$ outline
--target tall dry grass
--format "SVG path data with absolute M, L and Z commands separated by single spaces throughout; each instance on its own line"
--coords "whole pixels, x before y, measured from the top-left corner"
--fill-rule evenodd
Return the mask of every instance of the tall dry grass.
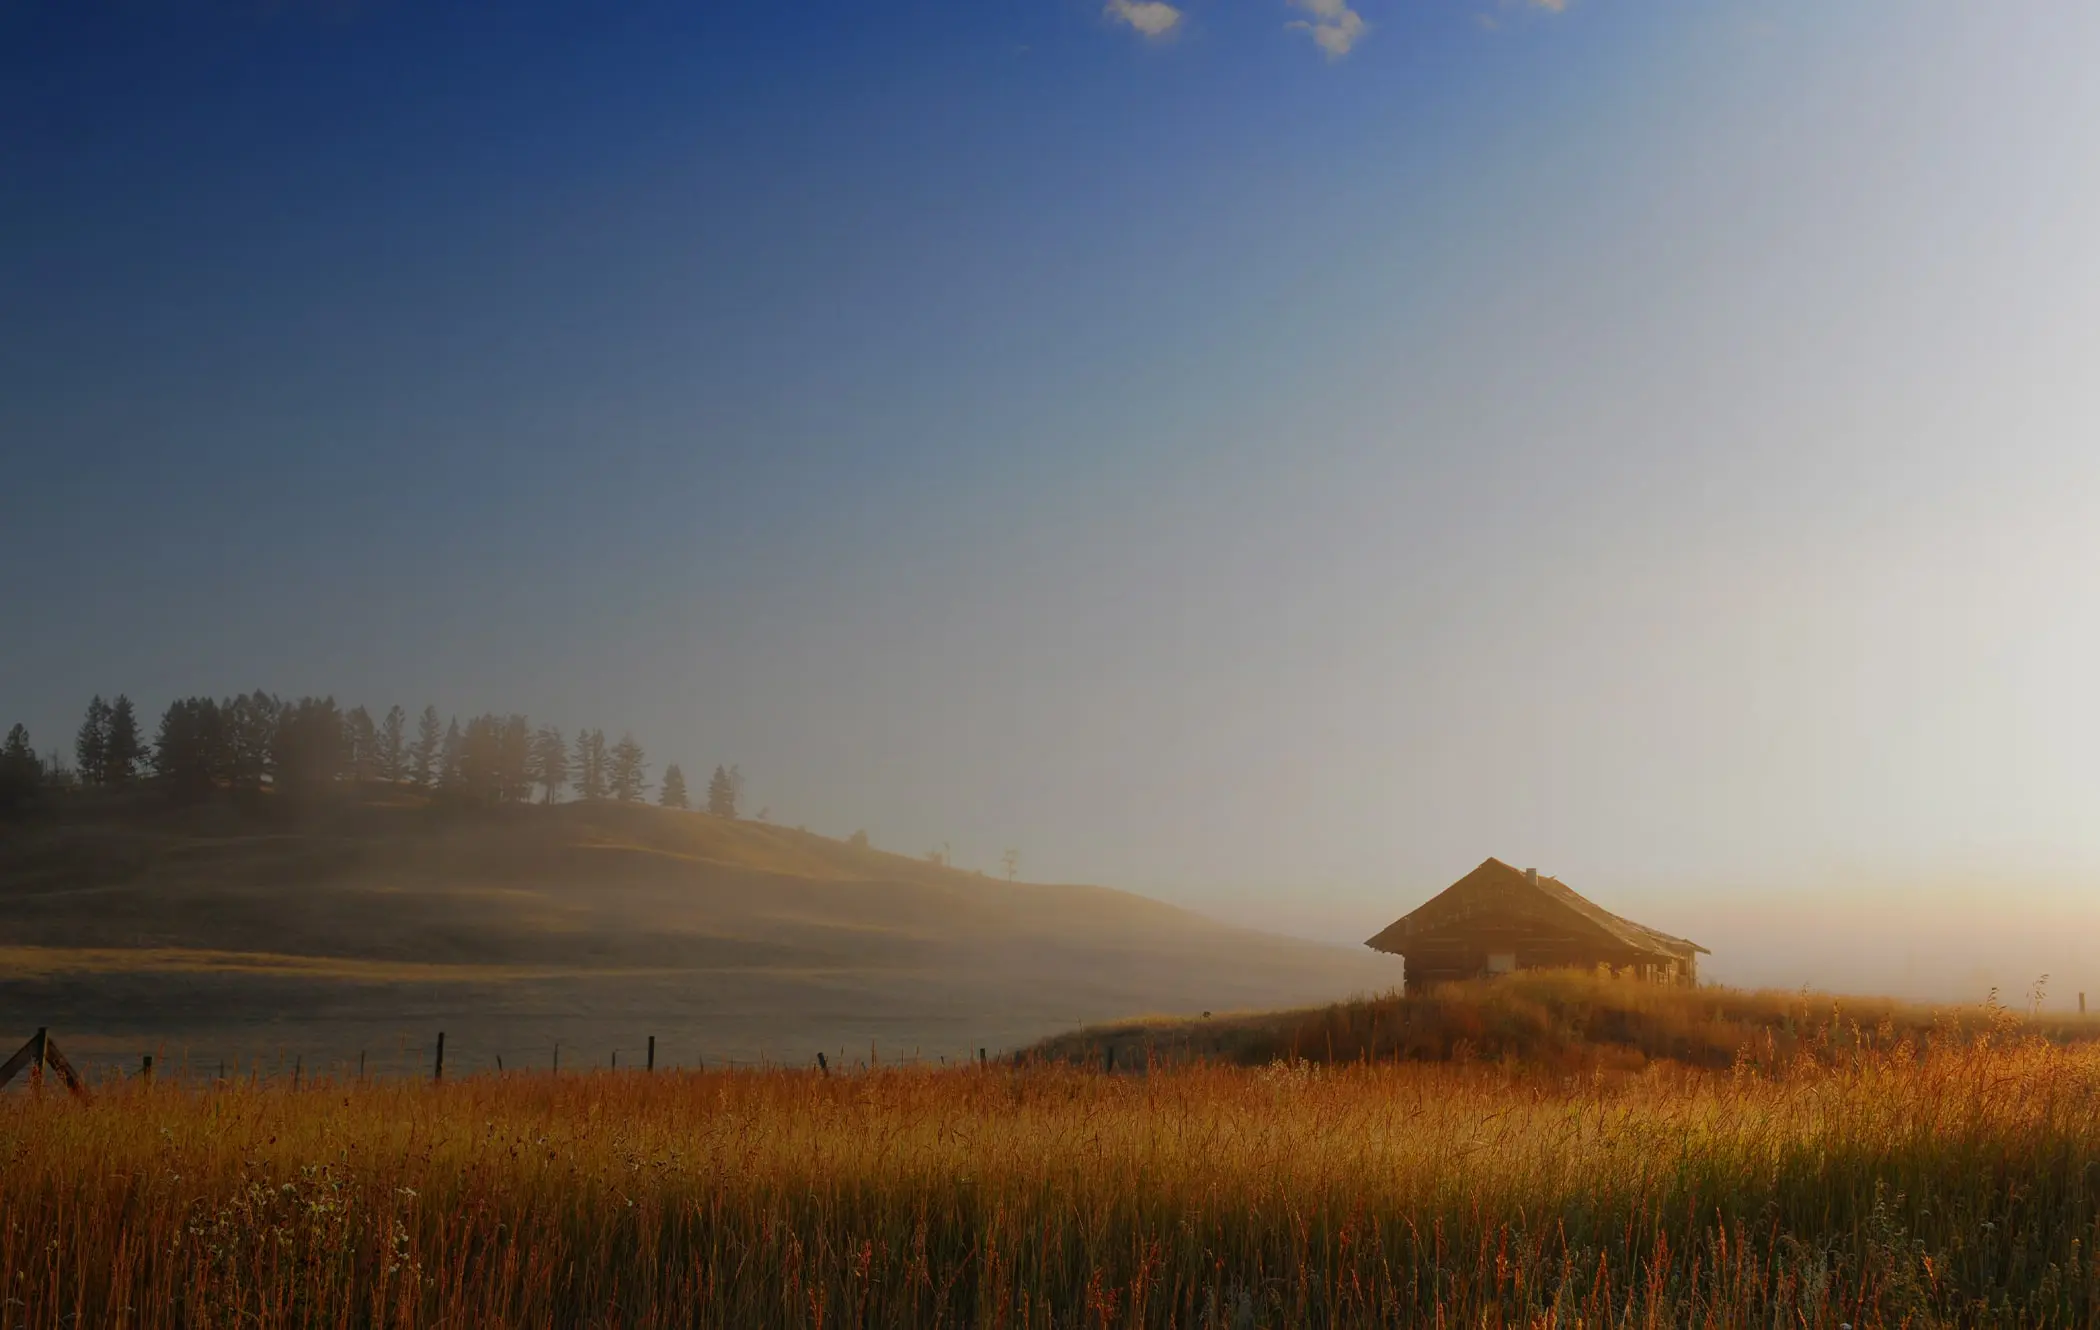
M 1197 1066 L 1119 1077 L 1068 1069 L 888 1069 L 834 1078 L 799 1072 L 480 1078 L 442 1085 L 110 1089 L 90 1105 L 13 1095 L 0 1106 L 0 1326 L 546 1325 L 1785 1325 L 2076 1324 L 2099 1318 L 2100 1050 L 2014 1040 L 2008 1032 L 1958 1044 L 1863 1041 L 1840 1056 L 1567 1076 L 1487 1064 Z

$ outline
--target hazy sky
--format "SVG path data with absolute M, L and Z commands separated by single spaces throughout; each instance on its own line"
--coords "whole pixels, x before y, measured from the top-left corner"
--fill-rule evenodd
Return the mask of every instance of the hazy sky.
M 688 772 L 735 760 L 776 819 L 987 866 L 1014 844 L 1030 877 L 1105 881 L 1312 936 L 1360 939 L 1492 853 L 1715 946 L 1724 975 L 1833 982 L 1861 947 L 1936 983 L 1947 963 L 1887 939 L 1931 882 L 2013 937 L 2014 970 L 2100 917 L 2100 5 L 2019 1 L 1116 0 L 556 6 L 228 2 L 0 4 L 0 714 L 65 747 L 89 693 L 127 691 L 153 714 L 173 695 L 257 687 L 629 730 Z M 1782 956 L 1756 939 L 1804 902 L 1841 901 L 1815 946 Z

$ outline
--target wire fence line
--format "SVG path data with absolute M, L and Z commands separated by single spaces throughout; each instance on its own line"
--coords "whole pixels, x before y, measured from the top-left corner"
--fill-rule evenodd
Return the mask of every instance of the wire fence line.
M 864 1054 L 850 1055 L 844 1047 L 803 1056 L 710 1057 L 698 1052 L 679 1060 L 651 1034 L 640 1037 L 635 1047 L 602 1048 L 592 1055 L 559 1040 L 459 1046 L 441 1031 L 422 1041 L 404 1035 L 383 1047 L 360 1049 L 356 1056 L 309 1057 L 284 1047 L 274 1053 L 227 1057 L 195 1056 L 187 1047 L 171 1050 L 165 1042 L 131 1057 L 104 1053 L 69 1063 L 50 1030 L 40 1028 L 0 1070 L 0 1092 L 34 1089 L 49 1069 L 79 1095 L 97 1086 L 128 1082 L 168 1082 L 179 1085 L 334 1086 L 365 1081 L 442 1080 L 484 1076 L 692 1073 L 807 1070 L 823 1075 L 848 1074 L 886 1067 L 985 1067 L 993 1061 L 988 1045 L 950 1055 L 928 1055 L 916 1046 L 907 1054 L 886 1055 L 872 1042 Z

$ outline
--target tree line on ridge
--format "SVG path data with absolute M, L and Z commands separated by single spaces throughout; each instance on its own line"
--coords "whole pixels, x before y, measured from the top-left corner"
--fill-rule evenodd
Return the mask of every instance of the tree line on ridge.
M 201 797 L 216 789 L 266 790 L 285 796 L 308 796 L 345 785 L 394 784 L 482 803 L 558 802 L 571 793 L 579 800 L 643 801 L 651 789 L 646 751 L 629 733 L 609 743 L 603 730 L 583 729 L 570 740 L 552 724 L 534 727 L 525 715 L 479 714 L 463 724 L 427 705 L 413 722 L 398 704 L 376 720 L 363 705 L 344 711 L 331 696 L 284 700 L 260 690 L 223 699 L 192 697 L 170 702 L 150 743 L 144 738 L 134 705 L 127 696 L 93 698 L 76 735 L 70 769 L 55 749 L 39 757 L 24 726 L 15 723 L 0 746 L 0 808 L 24 806 L 42 792 L 86 786 L 122 786 L 150 780 L 175 797 Z M 705 789 L 704 811 L 736 818 L 743 780 L 736 766 L 717 766 Z M 672 762 L 656 784 L 656 803 L 675 810 L 692 806 L 683 771 Z

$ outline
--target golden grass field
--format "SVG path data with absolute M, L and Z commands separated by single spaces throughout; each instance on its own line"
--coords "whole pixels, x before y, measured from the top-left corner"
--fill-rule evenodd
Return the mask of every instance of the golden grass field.
M 110 1085 L 85 1106 L 54 1093 L 0 1097 L 0 1324 L 7 1326 L 1131 1326 L 1518 1325 L 1607 1326 L 2074 1325 L 2100 1320 L 2100 1046 L 2054 1041 L 2000 1009 L 1918 1031 L 1830 1018 L 1743 1043 L 1727 1066 L 1602 1060 L 1585 1071 L 1502 1060 L 1195 1063 L 1117 1076 L 1057 1063 L 989 1067 L 481 1076 L 446 1083 Z

